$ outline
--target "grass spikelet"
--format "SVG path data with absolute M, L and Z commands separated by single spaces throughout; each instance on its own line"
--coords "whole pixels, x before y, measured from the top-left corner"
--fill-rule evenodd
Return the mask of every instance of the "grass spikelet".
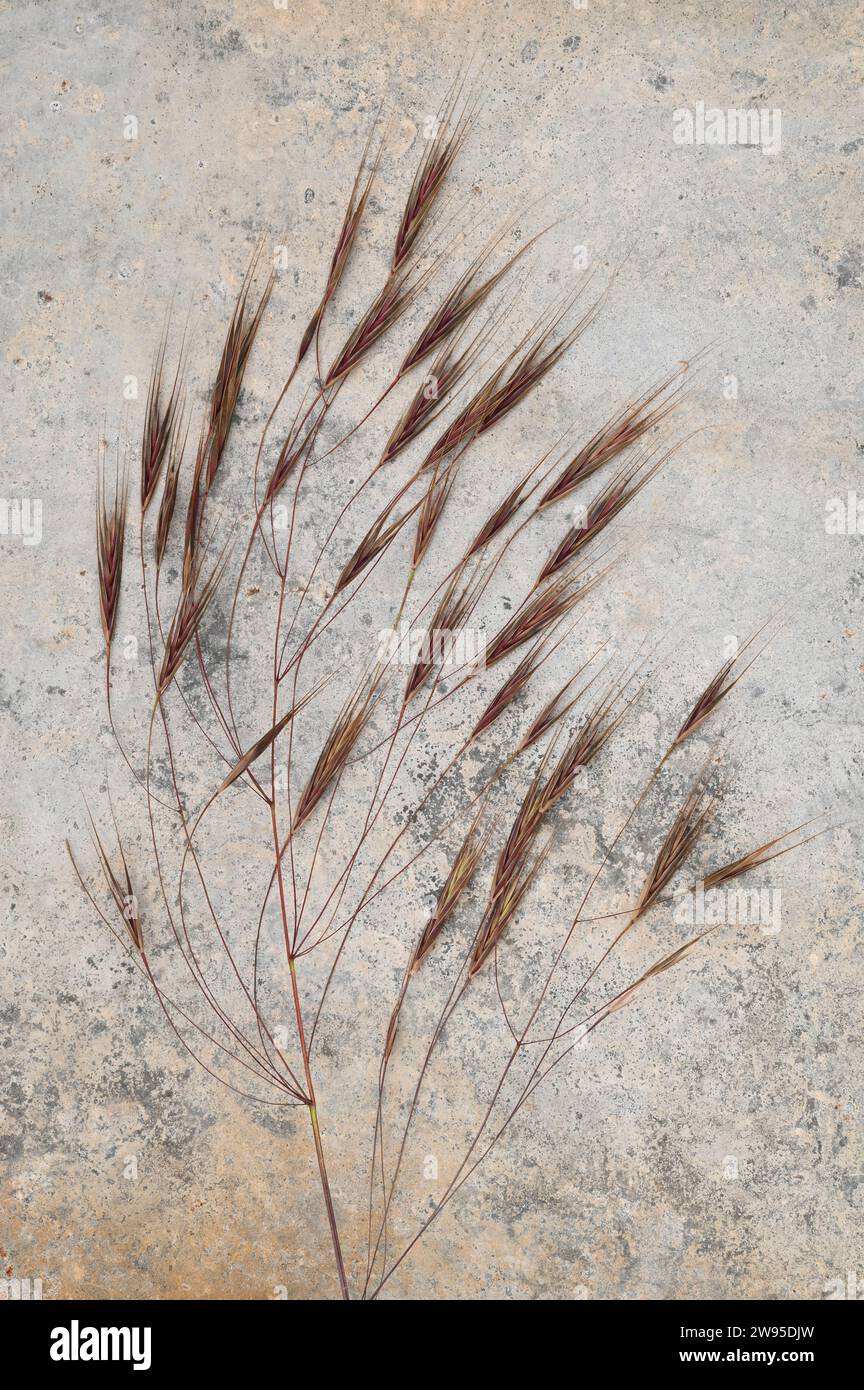
M 456 113 L 464 87 L 464 75 L 454 81 L 435 122 L 435 131 L 418 165 L 396 235 L 392 263 L 392 272 L 397 272 L 409 256 L 420 232 L 430 213 L 445 180 L 472 126 L 477 103 L 465 103 L 458 117 Z
M 479 971 L 503 934 L 521 902 L 549 849 L 549 842 L 534 856 L 533 845 L 546 817 L 555 805 L 572 787 L 584 768 L 596 757 L 623 719 L 633 700 L 618 708 L 622 687 L 616 686 L 598 702 L 567 742 L 558 757 L 554 759 L 555 741 L 547 748 L 526 792 L 495 866 L 487 910 L 472 955 L 469 978 Z
M 595 758 L 618 727 L 636 696 L 619 708 L 619 699 L 623 688 L 619 685 L 612 688 L 583 719 L 578 729 L 568 740 L 556 759 L 554 739 L 547 748 L 524 796 L 505 843 L 497 860 L 490 893 L 490 904 L 502 897 L 510 899 L 510 886 L 513 881 L 520 881 L 533 844 L 545 818 L 557 803 L 572 787 L 584 768 Z
M 548 843 L 536 855 L 520 854 L 514 858 L 507 872 L 492 895 L 477 935 L 468 966 L 468 979 L 473 978 L 483 967 L 503 936 L 547 856 L 549 847 Z
M 700 883 L 692 885 L 691 892 L 700 887 L 706 891 L 761 866 L 798 848 L 827 832 L 825 828 L 785 846 L 781 843 L 815 822 L 807 821 L 772 839 L 738 858 L 711 872 Z
M 447 584 L 434 612 L 424 646 L 409 675 L 404 693 L 403 704 L 407 705 L 425 682 L 435 665 L 436 651 L 440 650 L 441 659 L 446 660 L 448 643 L 452 643 L 452 635 L 458 632 L 475 607 L 485 582 L 485 577 L 479 569 L 462 582 L 465 561 L 456 570 Z
M 526 751 L 565 719 L 593 683 L 593 679 L 574 695 L 567 699 L 568 694 L 586 668 L 605 645 L 605 642 L 564 684 L 551 699 L 547 701 L 531 722 L 517 749 L 517 755 Z
M 554 654 L 574 629 L 575 623 L 550 646 L 551 632 L 543 633 L 520 661 L 489 702 L 472 730 L 471 741 L 479 736 L 496 721 L 504 712 L 525 690 L 533 676 Z M 595 652 L 574 675 L 568 683 L 568 688 L 594 658 Z M 530 745 L 523 741 L 516 753 L 521 752 Z
M 227 551 L 223 551 L 206 577 L 202 579 L 203 556 L 193 564 L 187 583 L 185 577 L 166 639 L 164 653 L 157 680 L 157 702 L 161 699 L 173 680 L 182 662 L 189 643 L 199 629 L 201 622 L 215 595 L 227 561 Z
M 667 885 L 686 861 L 702 833 L 716 806 L 717 798 L 709 793 L 707 785 L 712 769 L 706 764 L 695 779 L 670 829 L 664 839 L 645 881 L 635 908 L 628 921 L 626 931 L 647 913 Z
M 610 1016 L 626 1006 L 643 986 L 683 960 L 702 939 L 709 934 L 710 929 L 684 943 L 650 966 L 646 971 L 599 1010 L 591 1027 L 596 1026 L 603 1019 Z
M 307 326 L 300 343 L 295 361 L 299 367 L 318 331 L 326 309 L 338 286 L 350 256 L 378 170 L 384 147 L 383 138 L 363 182 L 363 176 L 366 169 L 372 137 L 370 132 L 353 184 L 330 264 L 325 288 L 320 301 Z
M 433 948 L 445 923 L 454 911 L 473 878 L 477 866 L 491 838 L 491 826 L 480 828 L 485 809 L 484 804 L 475 817 L 454 858 L 443 886 L 438 896 L 434 911 L 425 924 L 414 950 L 409 967 L 409 975 L 415 974 Z
M 488 703 L 474 726 L 471 735 L 472 739 L 478 737 L 495 722 L 523 692 L 527 687 L 532 677 L 542 664 L 544 658 L 542 654 L 546 639 L 543 635 L 522 658 Z
M 262 736 L 243 755 L 222 782 L 214 795 L 213 800 L 234 783 L 271 745 L 284 730 L 311 701 L 327 683 L 329 678 L 325 678 L 299 700 Z
M 275 271 L 271 271 L 255 309 L 251 311 L 249 302 L 253 278 L 261 250 L 260 245 L 254 255 L 245 276 L 233 309 L 211 395 L 209 425 L 206 446 L 205 492 L 209 492 L 213 484 L 229 435 L 251 350 L 256 337 L 275 282 Z
M 415 571 L 421 563 L 428 549 L 457 477 L 459 464 L 459 460 L 453 460 L 442 469 L 436 467 L 420 507 L 412 557 L 412 567 Z
M 122 878 L 117 877 L 88 807 L 87 813 L 94 845 L 96 849 L 105 882 L 123 924 L 123 929 L 138 952 L 143 955 L 143 930 L 138 905 L 137 896 L 134 891 L 127 859 L 115 817 L 114 821 Z M 76 872 L 83 886 L 83 880 L 67 840 L 66 847 Z
M 164 484 L 158 513 L 155 540 L 155 557 L 158 570 L 161 566 L 164 558 L 175 508 L 179 477 L 188 437 L 188 419 L 185 427 L 180 427 L 179 420 L 172 433 L 165 474 Z
M 534 464 L 495 508 L 477 532 L 468 552 L 469 557 L 484 549 L 510 522 L 522 506 L 527 486 L 540 465 Z
M 407 269 L 392 272 L 379 292 L 352 331 L 327 373 L 323 386 L 325 390 L 344 379 L 399 319 L 427 283 L 438 267 L 438 262 L 433 262 L 422 271 Z
M 747 641 L 741 649 L 724 663 L 697 699 L 667 750 L 664 760 L 705 722 L 742 678 L 761 654 L 764 646 L 736 673 L 735 669 L 741 658 L 768 624 L 764 624 Z
M 187 506 L 184 534 L 183 567 L 182 581 L 184 590 L 192 585 L 197 562 L 201 527 L 203 516 L 205 493 L 205 484 L 204 480 L 208 451 L 209 432 L 206 423 L 202 425 L 197 447 Z
M 558 575 L 540 590 L 535 589 L 486 647 L 486 666 L 490 667 L 518 648 L 550 630 L 582 601 L 608 572 L 611 565 L 586 579 L 587 569 L 570 570 Z
M 578 292 L 567 298 L 561 309 L 543 317 L 527 349 L 508 370 L 494 391 L 483 413 L 479 433 L 484 433 L 507 415 L 520 401 L 524 399 L 559 361 L 593 321 L 599 311 L 601 300 L 596 301 L 564 336 L 556 340 L 556 332 L 578 296 Z
M 561 338 L 556 339 L 556 331 L 575 300 L 576 295 L 570 295 L 561 307 L 545 313 L 480 387 L 471 400 L 455 418 L 424 459 L 423 468 L 430 468 L 460 445 L 486 432 L 508 415 L 539 383 L 560 360 L 593 320 L 599 309 L 600 300 L 591 306 L 572 329 Z
M 299 429 L 291 429 L 282 445 L 264 494 L 264 504 L 272 502 L 278 495 L 297 465 L 302 459 L 310 454 L 325 416 L 325 412 L 322 408 L 306 432 L 300 438 Z
M 391 461 L 439 417 L 447 407 L 449 397 L 459 386 L 470 370 L 479 354 L 498 325 L 494 319 L 476 334 L 464 349 L 457 351 L 465 330 L 443 345 L 422 381 L 392 430 L 378 465 L 379 468 Z
M 357 578 L 370 563 L 383 553 L 422 504 L 422 498 L 388 524 L 388 520 L 396 504 L 392 501 L 379 515 L 370 527 L 337 578 L 333 593 L 333 598 Z
M 142 514 L 146 513 L 155 494 L 163 464 L 171 444 L 180 397 L 182 360 L 178 365 L 168 399 L 163 404 L 164 372 L 168 330 L 166 326 L 156 354 L 148 388 L 141 453 L 140 501 Z
M 533 246 L 548 228 L 538 233 L 516 252 L 497 270 L 479 284 L 474 284 L 482 268 L 492 251 L 509 229 L 509 222 L 474 259 L 458 279 L 424 327 L 414 344 L 404 358 L 399 370 L 399 377 L 403 376 L 424 360 L 469 319 L 516 264 Z
M 380 688 L 385 668 L 379 663 L 361 680 L 360 684 L 344 704 L 326 739 L 311 775 L 298 802 L 292 825 L 292 833 L 297 831 L 318 804 L 334 778 L 340 775 L 357 741 L 371 716 L 376 698 Z
M 597 756 L 622 722 L 632 705 L 640 697 L 640 690 L 622 705 L 618 703 L 623 689 L 616 685 L 587 712 L 576 731 L 567 741 L 543 789 L 543 815 L 552 808 L 573 786 L 581 774 Z M 559 714 L 553 724 L 564 715 Z
M 118 614 L 121 588 L 128 492 L 128 480 L 125 470 L 121 476 L 118 460 L 111 504 L 106 499 L 104 465 L 97 474 L 96 529 L 100 618 L 108 659 Z
M 571 526 L 556 548 L 547 559 L 536 580 L 537 588 L 573 561 L 583 548 L 596 538 L 629 502 L 633 500 L 664 465 L 672 452 L 671 448 L 652 464 L 650 455 L 644 456 L 623 466 L 588 506 L 583 524 Z
M 541 510 L 569 496 L 578 486 L 602 467 L 635 443 L 681 404 L 683 385 L 680 381 L 666 398 L 661 399 L 687 371 L 690 364 L 684 362 L 672 372 L 656 388 L 652 388 L 636 400 L 625 405 L 621 411 L 604 424 L 582 449 L 567 463 L 559 475 L 542 496 L 537 509 Z

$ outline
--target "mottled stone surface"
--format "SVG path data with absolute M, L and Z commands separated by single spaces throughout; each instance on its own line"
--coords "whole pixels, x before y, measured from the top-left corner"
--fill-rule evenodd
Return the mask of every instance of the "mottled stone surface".
M 430 557 L 424 599 L 487 510 L 568 426 L 583 440 L 631 393 L 709 343 L 680 432 L 700 428 L 608 535 L 622 559 L 531 692 L 430 799 L 407 842 L 444 836 L 356 925 L 316 1043 L 320 1112 L 353 1286 L 362 1285 L 369 1153 L 380 1040 L 406 957 L 456 845 L 468 803 L 542 701 L 604 639 L 616 672 L 651 650 L 653 682 L 607 750 L 553 819 L 553 852 L 499 955 L 501 995 L 518 1022 L 602 853 L 693 698 L 738 640 L 776 613 L 784 626 L 709 729 L 671 761 L 591 899 L 594 916 L 631 903 L 691 773 L 716 745 L 734 778 L 692 867 L 697 873 L 823 811 L 841 828 L 762 871 L 757 885 L 782 890 L 782 930 L 729 926 L 597 1031 L 536 1091 L 498 1148 L 385 1287 L 388 1298 L 816 1298 L 850 1270 L 862 1277 L 861 742 L 863 534 L 826 531 L 827 504 L 864 488 L 861 349 L 863 120 L 860 15 L 850 0 L 783 5 L 471 0 L 309 0 L 75 5 L 19 2 L 0 6 L 4 101 L 0 270 L 4 407 L 0 496 L 42 501 L 41 542 L 26 545 L 7 515 L 1 542 L 3 589 L 2 1009 L 0 1254 L 8 1277 L 41 1277 L 48 1297 L 331 1297 L 336 1290 L 305 1114 L 257 1107 L 222 1089 L 179 1049 L 154 999 L 80 893 L 62 845 L 67 834 L 91 876 L 83 793 L 107 833 L 113 792 L 160 977 L 177 984 L 140 795 L 119 758 L 106 721 L 92 531 L 98 440 L 139 440 L 149 364 L 173 292 L 172 356 L 188 313 L 192 433 L 255 238 L 286 250 L 213 502 L 222 535 L 243 530 L 257 439 L 318 296 L 356 163 L 381 100 L 390 119 L 390 143 L 353 259 L 323 333 L 323 355 L 334 352 L 385 272 L 401 203 L 450 73 L 479 42 L 485 99 L 434 226 L 461 210 L 478 240 L 520 208 L 522 234 L 566 217 L 530 255 L 508 332 L 581 280 L 582 250 L 609 297 L 597 322 L 528 403 L 469 454 Z M 484 1105 L 510 1038 L 487 970 L 445 1036 L 408 1152 L 390 1241 L 407 1240 L 441 1195 Z M 248 971 L 257 904 L 273 863 L 267 818 L 250 795 L 234 791 L 202 836 L 216 902 Z M 303 772 L 401 592 L 405 544 L 384 562 L 308 673 L 347 668 L 308 714 L 297 757 Z M 339 508 L 370 469 L 407 395 L 402 387 L 304 490 L 294 597 Z M 481 906 L 484 872 L 410 995 L 393 1063 L 392 1095 L 403 1097 Z M 120 640 L 138 638 L 138 661 L 117 646 L 115 716 L 136 768 L 143 768 L 151 696 L 133 494 Z M 235 696 L 246 743 L 266 728 L 274 585 L 259 557 L 241 592 Z M 469 690 L 424 722 L 363 862 L 367 874 L 483 703 Z M 782 112 L 779 149 L 674 143 L 673 112 L 699 104 Z M 625 941 L 585 996 L 592 1008 L 688 934 L 669 895 Z M 435 297 L 433 291 L 339 394 L 325 436 L 333 444 L 368 407 Z M 490 591 L 490 626 L 512 611 L 566 522 L 567 506 L 537 521 L 508 555 Z M 315 606 L 409 462 L 362 495 L 311 587 Z M 175 693 L 169 708 L 193 808 L 222 774 Z M 343 860 L 372 780 L 369 762 L 349 771 L 315 887 Z M 267 916 L 264 1005 L 293 1048 L 290 999 L 276 918 Z M 562 1006 L 615 931 L 609 919 L 581 926 L 553 1001 Z M 200 899 L 190 892 L 189 916 L 207 967 L 232 999 Z M 498 787 L 496 829 L 511 813 L 525 775 L 513 771 Z M 157 728 L 152 762 L 157 796 L 170 797 L 169 767 Z M 204 646 L 218 667 L 228 598 L 214 612 Z M 298 965 L 307 1011 L 328 962 Z M 189 684 L 191 706 L 217 736 L 204 698 Z

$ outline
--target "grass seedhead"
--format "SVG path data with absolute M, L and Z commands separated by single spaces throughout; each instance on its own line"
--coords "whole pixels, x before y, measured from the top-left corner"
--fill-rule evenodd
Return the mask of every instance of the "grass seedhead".
M 442 469 L 436 467 L 420 507 L 412 557 L 412 567 L 415 571 L 421 563 L 429 547 L 457 477 L 459 461 L 454 459 Z
M 548 228 L 535 235 L 497 270 L 477 284 L 480 272 L 494 249 L 512 225 L 512 218 L 504 227 L 466 268 L 429 320 L 402 362 L 398 375 L 404 376 L 433 352 L 470 318 L 519 261 L 536 243 Z
M 671 449 L 651 464 L 651 455 L 640 458 L 623 466 L 603 489 L 587 508 L 583 524 L 571 526 L 559 544 L 549 557 L 540 572 L 536 581 L 537 588 L 571 563 L 589 543 L 595 539 L 629 502 L 633 500 L 664 465 L 673 451 Z
M 527 687 L 532 677 L 542 664 L 545 637 L 541 637 L 522 658 L 489 702 L 477 721 L 472 731 L 472 739 L 478 737 L 494 724 Z
M 686 861 L 698 841 L 716 806 L 717 798 L 709 793 L 708 784 L 711 773 L 711 767 L 706 765 L 697 776 L 690 788 L 684 802 L 662 844 L 643 885 L 637 904 L 628 922 L 629 928 L 648 912 L 664 889 Z
M 561 359 L 593 320 L 599 309 L 600 301 L 591 306 L 572 329 L 559 339 L 556 334 L 564 317 L 572 307 L 576 296 L 569 295 L 562 306 L 542 315 L 500 365 L 494 370 L 469 402 L 451 423 L 424 459 L 423 468 L 431 468 L 458 447 L 483 434 L 500 422 L 533 390 Z
M 804 838 L 784 846 L 783 842 L 815 822 L 808 821 L 772 839 L 738 858 L 711 872 L 698 884 L 694 884 L 691 891 L 701 886 L 706 891 L 751 871 L 808 843 L 819 836 L 825 834 L 830 827 L 823 828 Z
M 434 131 L 416 171 L 396 236 L 392 261 L 392 271 L 397 273 L 409 256 L 440 192 L 447 175 L 468 135 L 475 117 L 476 103 L 464 103 L 460 115 L 456 115 L 464 89 L 464 76 L 460 76 L 453 83 L 450 92 L 436 118 Z
M 428 282 L 438 267 L 438 262 L 432 262 L 425 270 L 402 269 L 391 272 L 382 288 L 351 333 L 330 367 L 323 384 L 325 391 L 344 379 L 394 325 Z
M 532 721 L 517 749 L 517 755 L 526 751 L 562 722 L 576 705 L 593 683 L 596 676 L 574 695 L 567 698 L 576 682 L 606 644 L 605 643 L 576 671 L 551 699 L 547 701 Z
M 366 533 L 339 575 L 334 586 L 333 598 L 357 578 L 367 567 L 383 553 L 422 504 L 422 499 L 392 521 L 388 520 L 395 507 L 395 501 L 388 504 Z
M 118 852 L 121 865 L 120 877 L 114 870 L 102 840 L 97 830 L 88 806 L 87 813 L 91 829 L 91 835 L 99 860 L 104 880 L 121 920 L 122 926 L 120 935 L 126 934 L 139 954 L 143 954 L 144 949 L 143 930 L 138 903 L 122 841 L 115 817 L 114 821 Z M 66 847 L 76 873 L 83 887 L 84 881 L 67 840 Z
M 434 645 L 429 643 L 428 638 L 409 675 L 402 704 L 406 706 L 423 685 L 434 668 L 437 653 L 443 661 L 447 659 L 448 644 L 452 644 L 451 634 L 456 634 L 464 625 L 476 605 L 485 581 L 483 574 L 478 570 L 463 581 L 465 561 L 456 570 L 448 582 L 434 612 L 429 628 Z
M 627 715 L 640 698 L 659 647 L 609 677 L 609 661 L 555 662 L 535 699 L 539 670 L 573 634 L 594 587 L 613 570 L 625 544 L 592 543 L 670 457 L 656 430 L 684 399 L 687 362 L 619 409 L 576 454 L 573 432 L 531 410 L 543 438 L 523 473 L 507 418 L 558 365 L 596 317 L 604 297 L 568 289 L 544 309 L 518 285 L 536 237 L 516 243 L 512 217 L 464 251 L 486 213 L 462 208 L 431 235 L 443 188 L 475 117 L 461 74 L 450 87 L 411 184 L 383 286 L 352 307 L 346 342 L 322 359 L 321 334 L 370 210 L 385 139 L 374 122 L 314 294 L 318 305 L 290 348 L 276 398 L 244 463 L 230 499 L 244 497 L 240 556 L 225 598 L 220 591 L 230 561 L 211 512 L 253 349 L 275 284 L 259 241 L 219 340 L 202 416 L 192 421 L 184 396 L 185 346 L 173 376 L 166 374 L 168 318 L 154 355 L 141 443 L 138 595 L 156 697 L 138 681 L 139 707 L 128 724 L 144 760 L 127 753 L 112 715 L 112 641 L 117 641 L 128 485 L 118 457 L 112 492 L 98 461 L 96 543 L 109 729 L 140 791 L 148 903 L 147 942 L 117 821 L 103 843 L 90 816 L 95 857 L 82 891 L 124 950 L 125 975 L 150 987 L 176 1046 L 245 1103 L 275 1106 L 265 1139 L 286 1135 L 288 1199 L 305 1201 L 308 1183 L 297 1145 L 305 1132 L 332 1256 L 332 1293 L 369 1302 L 406 1287 L 404 1261 L 551 1072 L 589 1031 L 687 954 L 707 931 L 599 994 L 600 1006 L 585 1019 L 577 1002 L 627 932 L 689 867 L 718 799 L 708 762 L 651 836 L 643 883 L 598 917 L 588 899 L 661 777 L 657 759 L 634 804 L 587 795 Z M 559 892 L 538 937 L 526 912 L 567 803 L 584 789 L 582 825 L 604 844 L 596 864 L 578 862 L 578 907 Z M 613 476 L 540 570 L 535 513 L 568 496 L 607 462 Z M 706 888 L 742 876 L 814 838 L 810 822 L 710 871 Z M 434 1203 L 418 1202 L 417 1160 L 443 1117 L 456 1143 Z M 743 675 L 751 658 L 740 653 L 723 665 L 678 730 L 672 749 L 698 730 Z M 484 480 L 458 477 L 471 444 L 501 424 L 493 510 L 476 510 Z M 436 896 L 405 937 L 404 893 L 424 880 L 420 858 L 442 841 L 449 845 Z M 327 720 L 297 717 L 325 685 L 309 672 L 350 671 Z M 410 989 L 424 1021 L 394 1078 L 388 1068 Z M 382 483 L 376 473 L 428 431 L 414 463 L 355 526 Z M 620 597 L 629 623 L 639 623 L 662 601 L 662 587 L 631 602 L 644 573 Z M 292 1254 L 296 1290 L 327 1291 L 306 1247 Z M 410 313 L 412 330 L 388 359 L 385 385 L 371 389 L 389 334 Z M 348 1131 L 370 1139 L 365 1200 L 345 1184 L 362 1162 Z M 398 391 L 401 413 L 379 458 L 378 409 Z M 146 515 L 161 491 L 152 566 Z M 440 269 L 445 288 L 427 310 L 427 286 Z M 606 921 L 596 954 L 583 924 Z M 445 940 L 473 906 L 465 940 Z M 174 519 L 182 468 L 185 522 Z M 489 988 L 470 984 L 491 960 Z M 623 761 L 632 772 L 639 739 Z M 565 844 L 563 870 L 579 848 Z
M 502 877 L 491 896 L 473 947 L 468 967 L 468 979 L 472 978 L 478 974 L 503 937 L 547 856 L 549 848 L 548 842 L 536 855 L 522 854 L 512 861 L 506 877 Z
M 166 326 L 155 358 L 148 389 L 141 454 L 140 500 L 142 514 L 146 514 L 155 494 L 163 464 L 172 444 L 181 392 L 181 375 L 182 361 L 178 365 L 168 399 L 164 400 L 164 373 L 168 331 Z
M 736 668 L 744 654 L 768 625 L 764 624 L 747 641 L 739 651 L 725 662 L 702 692 L 691 709 L 672 742 L 665 756 L 669 757 L 673 750 L 688 739 L 712 714 L 743 677 L 764 649 L 764 645 L 737 673 Z
M 175 507 L 179 477 L 188 437 L 188 418 L 184 427 L 180 425 L 179 416 L 177 424 L 172 432 L 164 483 L 157 520 L 155 543 L 155 556 L 157 569 L 161 568 L 168 542 Z
M 167 634 L 163 656 L 157 679 L 157 699 L 161 700 L 179 670 L 190 642 L 199 630 L 201 622 L 215 595 L 227 563 L 227 550 L 222 552 L 207 575 L 203 577 L 202 568 L 205 556 L 195 562 L 188 579 L 183 582 L 174 615 Z
M 372 137 L 370 132 L 353 184 L 335 248 L 331 259 L 325 288 L 320 301 L 301 339 L 296 358 L 296 366 L 302 362 L 318 332 L 326 309 L 338 286 L 351 254 L 380 163 L 384 148 L 383 138 L 380 143 L 374 160 L 368 166 L 368 159 Z
M 271 271 L 256 307 L 252 310 L 249 303 L 254 275 L 262 249 L 259 245 L 245 276 L 233 310 L 211 394 L 209 420 L 205 449 L 204 491 L 210 493 L 230 432 L 250 353 L 262 321 L 275 281 L 275 271 Z
M 566 463 L 562 471 L 543 495 L 538 505 L 539 511 L 567 497 L 583 482 L 607 463 L 618 457 L 680 406 L 684 398 L 682 378 L 690 365 L 684 362 L 666 377 L 664 381 L 624 407 L 598 430 L 591 440 Z
M 104 467 L 100 468 L 97 478 L 96 520 L 97 566 L 99 588 L 100 618 L 106 650 L 109 654 L 118 616 L 121 589 L 128 493 L 128 478 L 125 471 L 121 474 L 118 460 L 111 503 L 107 502 Z
M 355 745 L 371 716 L 383 679 L 385 668 L 379 662 L 364 678 L 346 702 L 329 733 L 310 777 L 299 800 L 293 820 L 292 833 L 296 832 L 321 800 L 334 778 L 340 776 Z
M 570 569 L 559 575 L 541 589 L 535 589 L 486 647 L 486 666 L 490 667 L 525 644 L 548 632 L 583 600 L 611 569 L 611 565 L 593 575 L 589 575 L 587 569 Z
M 482 828 L 482 820 L 486 809 L 483 804 L 474 819 L 454 858 L 444 884 L 439 894 L 434 911 L 427 921 L 414 949 L 409 967 L 409 974 L 414 975 L 433 948 L 447 920 L 451 916 L 471 882 L 478 864 L 491 838 L 491 827 Z
M 391 461 L 432 424 L 448 406 L 449 399 L 464 381 L 487 342 L 500 324 L 500 320 L 493 319 L 470 340 L 467 346 L 459 350 L 464 334 L 464 330 L 444 344 L 393 429 L 380 459 L 379 467 Z

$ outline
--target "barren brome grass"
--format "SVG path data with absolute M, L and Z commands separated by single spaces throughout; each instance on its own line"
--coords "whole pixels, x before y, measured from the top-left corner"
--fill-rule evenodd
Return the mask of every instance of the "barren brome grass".
M 321 1241 L 314 1278 L 308 1251 L 294 1252 L 297 1297 L 324 1284 L 340 1298 L 375 1299 L 393 1291 L 405 1263 L 551 1072 L 650 983 L 672 996 L 665 978 L 709 933 L 658 947 L 640 925 L 650 912 L 663 931 L 662 901 L 699 853 L 721 864 L 703 879 L 712 885 L 761 868 L 814 838 L 798 829 L 744 854 L 724 848 L 723 793 L 715 756 L 699 745 L 709 716 L 715 737 L 751 657 L 729 656 L 706 685 L 704 670 L 672 694 L 672 744 L 653 748 L 656 680 L 632 654 L 632 634 L 604 630 L 603 592 L 622 582 L 637 623 L 638 554 L 621 543 L 621 517 L 663 467 L 683 509 L 700 451 L 676 449 L 667 425 L 685 398 L 688 363 L 642 363 L 640 377 L 617 388 L 592 371 L 592 340 L 614 316 L 615 293 L 602 276 L 563 276 L 554 219 L 538 232 L 530 204 L 501 218 L 466 202 L 470 138 L 482 116 L 479 84 L 459 73 L 405 165 L 388 150 L 388 125 L 371 118 L 351 188 L 333 191 L 341 220 L 327 230 L 327 256 L 314 282 L 270 270 L 272 235 L 263 232 L 239 276 L 229 320 L 202 359 L 204 394 L 188 379 L 194 330 L 178 335 L 171 311 L 155 345 L 139 439 L 96 470 L 96 619 L 103 634 L 109 721 L 124 760 L 122 797 L 90 820 L 90 866 L 70 847 L 77 882 L 133 966 L 122 987 L 149 990 L 177 1048 L 248 1107 L 296 1111 L 309 1145 L 309 1166 L 287 1167 L 269 1200 L 306 1206 L 310 1183 L 318 1195 Z M 123 720 L 111 717 L 112 661 L 121 602 L 146 628 L 149 674 L 124 681 Z M 417 1195 L 427 1127 L 444 1115 L 457 1156 L 430 1194 Z M 642 867 L 639 888 L 620 887 L 612 911 L 592 912 L 597 881 L 628 843 Z M 251 360 L 279 384 L 263 428 L 249 426 L 242 405 Z M 127 561 L 127 457 L 140 457 L 139 573 Z M 370 209 L 383 216 L 397 201 L 375 278 L 351 273 L 359 244 L 376 254 Z M 604 966 L 626 932 L 646 957 L 613 984 Z M 597 476 L 580 525 L 557 508 Z M 642 543 L 663 552 L 664 527 L 646 526 Z M 532 402 L 523 448 L 516 418 Z M 591 384 L 592 401 L 570 369 L 574 360 Z M 584 826 L 603 847 L 591 860 Z

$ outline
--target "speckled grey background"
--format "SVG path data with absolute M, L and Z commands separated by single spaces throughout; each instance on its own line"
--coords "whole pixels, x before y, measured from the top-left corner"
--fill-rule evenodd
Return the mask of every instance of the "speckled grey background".
M 486 55 L 483 111 L 447 191 L 482 229 L 541 194 L 562 222 L 533 254 L 525 303 L 547 303 L 579 274 L 577 246 L 604 283 L 619 269 L 601 318 L 532 400 L 479 448 L 444 518 L 442 553 L 568 424 L 587 436 L 632 390 L 711 342 L 688 415 L 698 433 L 617 528 L 632 554 L 592 601 L 571 658 L 605 637 L 623 662 L 645 637 L 667 653 L 639 710 L 556 820 L 556 848 L 502 958 L 502 989 L 517 1009 L 591 870 L 690 700 L 724 657 L 723 642 L 782 610 L 786 624 L 714 726 L 735 779 L 699 861 L 711 865 L 823 810 L 843 827 L 762 873 L 782 894 L 782 932 L 730 928 L 609 1023 L 539 1090 L 508 1138 L 387 1286 L 388 1298 L 822 1298 L 830 1281 L 864 1276 L 861 1110 L 861 614 L 864 535 L 826 533 L 826 503 L 861 487 L 863 39 L 854 3 L 711 4 L 349 0 L 70 4 L 0 4 L 4 102 L 0 268 L 4 405 L 0 496 L 42 500 L 42 543 L 0 535 L 3 585 L 2 1013 L 0 1254 L 8 1277 L 42 1278 L 45 1297 L 330 1297 L 335 1289 L 303 1113 L 279 1121 L 223 1091 L 173 1045 L 158 1009 L 77 890 L 62 844 L 67 833 L 88 862 L 81 792 L 103 817 L 110 785 L 137 864 L 147 843 L 139 803 L 106 729 L 92 531 L 97 441 L 140 432 L 147 368 L 172 291 L 177 325 L 190 313 L 191 398 L 199 402 L 256 236 L 287 249 L 220 482 L 224 522 L 247 497 L 255 442 L 316 298 L 362 144 L 381 99 L 391 117 L 390 150 L 324 340 L 333 352 L 385 265 L 400 205 L 448 77 L 476 43 Z M 448 860 L 440 845 L 358 929 L 321 1035 L 319 1101 L 352 1278 L 360 1271 L 376 1046 L 403 960 Z M 441 1188 L 423 1174 L 430 1152 L 446 1174 L 488 1087 L 488 1061 L 507 1038 L 489 981 L 446 1046 L 407 1168 L 401 1230 L 409 1234 Z M 598 914 L 630 901 L 689 771 L 710 748 L 703 739 L 673 764 L 596 898 Z M 674 145 L 672 111 L 700 103 L 782 111 L 780 149 Z M 267 873 L 267 837 L 238 798 L 209 845 L 217 891 L 251 905 Z M 303 525 L 308 544 L 319 542 L 396 418 L 392 400 L 310 488 Z M 444 829 L 522 725 L 522 708 L 465 765 L 422 822 L 427 833 Z M 394 794 L 393 830 L 452 747 L 459 721 L 448 709 L 418 741 L 419 754 Z M 683 936 L 667 901 L 628 941 L 608 980 L 619 985 Z M 139 764 L 146 730 L 147 661 L 117 663 L 117 717 Z M 237 698 L 255 732 L 255 644 L 270 631 L 265 592 L 244 599 Z M 498 622 L 563 524 L 548 514 L 500 578 Z M 392 353 L 375 355 L 340 396 L 330 438 L 344 432 L 386 380 Z M 400 574 L 396 563 L 358 604 L 355 632 L 382 626 Z M 130 528 L 130 573 L 119 632 L 145 640 Z M 331 578 L 387 491 L 362 504 L 322 579 Z M 155 879 L 141 867 L 143 908 L 162 944 Z M 215 773 L 192 740 L 193 789 L 204 793 Z M 599 924 L 579 939 L 574 970 L 609 936 Z M 310 720 L 311 746 L 344 693 L 344 687 Z M 354 661 L 348 626 L 333 638 L 337 661 Z M 432 967 L 431 990 L 456 959 L 448 945 Z M 287 1009 L 274 953 L 273 1010 Z M 143 383 L 138 401 L 123 401 L 128 375 Z

